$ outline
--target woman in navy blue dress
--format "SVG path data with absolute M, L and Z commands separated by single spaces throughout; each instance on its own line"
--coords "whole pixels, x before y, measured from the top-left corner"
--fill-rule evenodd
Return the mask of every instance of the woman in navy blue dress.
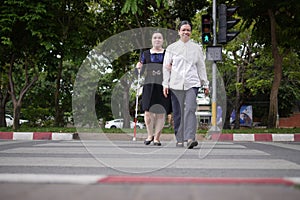
M 171 113 L 171 105 L 170 96 L 166 97 L 163 95 L 163 91 L 162 80 L 163 82 L 162 66 L 164 58 L 165 51 L 162 46 L 163 44 L 163 35 L 159 32 L 155 32 L 152 36 L 152 48 L 143 52 L 141 56 L 140 60 L 137 64 L 136 67 L 145 78 L 142 95 L 142 104 L 141 108 L 144 113 L 144 120 L 146 125 L 148 136 L 144 143 L 145 145 L 149 145 L 153 140 L 153 144 L 159 146 L 161 145 L 160 140 L 161 131 L 164 125 L 165 121 L 166 115 Z

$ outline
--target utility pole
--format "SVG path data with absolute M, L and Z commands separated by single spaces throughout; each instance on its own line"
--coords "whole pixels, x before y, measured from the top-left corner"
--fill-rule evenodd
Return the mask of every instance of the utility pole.
M 216 21 L 217 23 L 216 10 L 217 6 L 216 4 L 216 0 L 213 0 L 213 4 L 212 8 L 213 8 L 212 12 L 213 24 L 213 45 L 211 48 L 207 47 L 207 54 L 208 60 L 212 60 L 213 61 L 212 68 L 212 90 L 211 109 L 212 116 L 211 121 L 211 127 L 208 131 L 208 137 L 209 137 L 214 133 L 220 133 L 220 130 L 217 125 L 217 89 L 216 78 L 217 70 L 216 61 L 222 59 L 222 47 L 217 47 L 217 37 L 216 28 L 217 26 Z
M 217 40 L 217 5 L 216 0 L 213 0 L 212 12 L 213 24 L 213 45 L 206 48 L 207 52 L 207 60 L 213 61 L 212 68 L 212 91 L 211 110 L 212 114 L 211 125 L 212 125 L 208 132 L 208 139 L 213 133 L 220 134 L 221 130 L 217 125 L 217 78 L 216 80 L 217 73 L 217 69 L 216 62 L 222 60 L 222 46 L 217 46 L 217 44 L 225 44 L 230 41 L 234 39 L 239 33 L 239 31 L 231 31 L 230 29 L 236 25 L 241 19 L 236 19 L 232 17 L 236 11 L 238 7 L 228 7 L 224 4 L 219 4 L 219 11 L 218 26 L 219 24 L 218 33 L 219 31 L 218 38 L 218 43 Z

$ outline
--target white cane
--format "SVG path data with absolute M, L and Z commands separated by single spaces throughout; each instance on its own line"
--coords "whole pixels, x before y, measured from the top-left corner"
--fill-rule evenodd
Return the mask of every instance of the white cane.
M 135 112 L 134 127 L 134 132 L 133 141 L 136 141 L 136 131 L 137 125 L 136 127 L 137 123 L 138 107 L 138 99 L 139 95 L 140 81 L 140 70 L 138 70 L 138 77 L 137 84 L 136 95 L 136 99 Z

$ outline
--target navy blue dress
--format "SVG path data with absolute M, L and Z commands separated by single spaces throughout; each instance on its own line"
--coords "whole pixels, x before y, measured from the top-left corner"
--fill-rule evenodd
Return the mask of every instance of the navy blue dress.
M 142 103 L 141 107 L 142 111 L 149 111 L 155 113 L 161 113 L 170 114 L 172 109 L 171 108 L 171 99 L 169 94 L 167 98 L 163 96 L 163 88 L 162 84 L 163 78 L 163 72 L 162 68 L 165 51 L 162 53 L 155 53 L 151 54 L 149 49 L 142 53 L 141 57 L 141 61 L 143 65 L 141 72 L 141 76 L 145 76 L 145 81 L 143 85 L 142 99 Z

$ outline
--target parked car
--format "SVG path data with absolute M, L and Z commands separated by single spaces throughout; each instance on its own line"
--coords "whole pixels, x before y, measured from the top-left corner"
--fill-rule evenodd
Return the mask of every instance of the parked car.
M 6 123 L 8 127 L 11 127 L 13 124 L 13 120 L 14 120 L 12 116 L 8 114 L 5 114 Z M 20 125 L 21 124 L 29 122 L 28 120 L 20 119 L 19 120 Z
M 105 128 L 111 129 L 112 128 L 123 128 L 123 119 L 113 119 L 115 120 L 107 121 L 106 120 Z M 144 129 L 144 127 L 145 127 L 143 123 L 137 122 L 136 127 L 139 129 Z M 132 121 L 130 121 L 130 128 L 134 128 L 135 123 Z

